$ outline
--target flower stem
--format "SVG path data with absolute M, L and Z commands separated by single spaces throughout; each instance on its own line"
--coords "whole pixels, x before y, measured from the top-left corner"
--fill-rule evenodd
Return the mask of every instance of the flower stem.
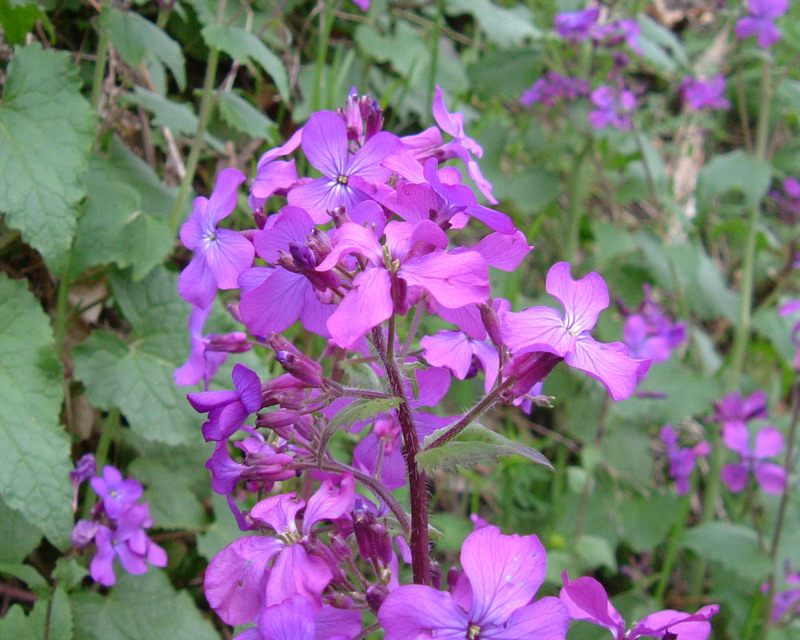
M 317 111 L 322 107 L 322 86 L 325 73 L 327 56 L 329 45 L 329 39 L 333 21 L 333 14 L 330 9 L 331 0 L 321 0 L 320 4 L 319 21 L 319 39 L 315 69 L 314 84 L 311 105 L 312 112 Z
M 429 73 L 427 93 L 427 105 L 431 105 L 433 101 L 438 63 L 440 41 L 443 17 L 443 0 L 437 0 L 436 5 L 436 19 L 432 39 L 430 55 L 431 59 L 429 69 Z
M 186 163 L 186 172 L 181 182 L 169 222 L 169 228 L 173 235 L 176 233 L 187 197 L 196 173 L 204 137 L 211 111 L 215 98 L 214 87 L 219 59 L 219 50 L 214 46 L 210 47 L 199 110 L 197 127 Z M 218 25 L 222 23 L 226 4 L 226 0 L 218 0 L 215 22 Z
M 428 531 L 428 502 L 426 473 L 417 466 L 416 457 L 419 452 L 419 440 L 413 417 L 411 406 L 406 394 L 405 381 L 397 366 L 394 357 L 387 357 L 393 353 L 386 345 L 381 326 L 372 330 L 372 338 L 377 351 L 382 357 L 391 390 L 401 401 L 396 411 L 403 438 L 403 450 L 409 482 L 411 514 L 411 541 L 412 567 L 414 584 L 430 585 L 430 567 Z
M 101 471 L 107 460 L 110 446 L 116 432 L 119 421 L 120 414 L 118 408 L 112 408 L 108 413 L 105 420 L 102 425 L 100 433 L 100 437 L 95 454 L 95 458 L 97 470 Z M 85 495 L 83 517 L 87 519 L 90 518 L 91 511 L 97 499 L 96 494 L 92 491 L 87 490 Z
M 93 76 L 91 96 L 91 105 L 93 110 L 97 113 L 99 106 L 105 73 L 105 69 L 108 50 L 109 38 L 106 29 L 98 25 L 99 36 L 98 41 L 96 59 Z M 104 0 L 100 9 L 100 19 L 111 6 L 111 0 Z
M 577 258 L 580 242 L 580 227 L 585 199 L 591 188 L 591 175 L 592 165 L 590 157 L 592 146 L 592 138 L 589 137 L 575 159 L 575 170 L 571 177 L 569 185 L 569 200 L 568 205 L 565 256 L 567 261 L 572 262 Z
M 680 550 L 684 531 L 687 525 L 689 515 L 691 511 L 691 499 L 697 482 L 693 480 L 691 488 L 683 497 L 679 510 L 678 515 L 672 527 L 667 548 L 665 554 L 659 580 L 654 595 L 656 600 L 663 602 L 673 569 Z M 693 478 L 696 480 L 696 471 Z

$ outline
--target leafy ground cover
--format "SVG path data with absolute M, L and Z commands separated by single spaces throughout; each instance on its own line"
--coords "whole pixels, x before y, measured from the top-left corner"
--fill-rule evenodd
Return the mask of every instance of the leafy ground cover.
M 0 176 L 0 637 L 49 639 L 180 638 L 522 638 L 800 638 L 800 517 L 797 487 L 797 427 L 800 420 L 800 164 L 798 150 L 800 9 L 783 0 L 722 4 L 523 2 L 440 0 L 429 2 L 191 0 L 149 3 L 0 0 Z

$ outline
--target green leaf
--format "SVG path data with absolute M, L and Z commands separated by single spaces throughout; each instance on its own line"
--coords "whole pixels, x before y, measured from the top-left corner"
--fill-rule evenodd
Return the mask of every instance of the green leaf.
M 641 29 L 639 40 L 645 58 L 662 69 L 671 72 L 677 71 L 679 64 L 687 68 L 690 63 L 683 46 L 678 38 L 670 31 L 651 18 L 642 14 L 637 17 L 637 21 Z
M 15 49 L 16 55 L 9 65 L 0 112 L 0 187 L 0 210 L 5 211 L 7 224 L 21 231 L 24 239 L 41 253 L 51 267 L 62 267 L 76 228 L 76 205 L 85 193 L 79 178 L 85 169 L 92 140 L 92 111 L 80 92 L 80 83 L 69 53 L 50 49 L 44 50 L 37 44 Z
M 198 438 L 201 419 L 186 402 L 186 391 L 174 385 L 173 371 L 185 361 L 189 352 L 186 325 L 190 308 L 178 295 L 176 277 L 159 266 L 140 282 L 131 282 L 121 274 L 113 275 L 110 280 L 114 296 L 125 317 L 133 326 L 130 343 L 109 332 L 96 331 L 83 343 L 73 350 L 75 376 L 84 383 L 90 401 L 94 406 L 106 410 L 119 407 L 130 425 L 140 436 L 148 440 L 174 445 L 193 442 Z
M 617 565 L 614 551 L 610 543 L 604 538 L 592 535 L 583 535 L 575 544 L 577 553 L 582 563 L 585 568 L 592 568 L 600 566 L 604 566 L 613 571 L 617 571 Z
M 146 574 L 133 576 L 119 570 L 116 584 L 105 598 L 96 592 L 81 592 L 72 596 L 72 604 L 75 615 L 75 640 L 219 640 L 219 636 L 211 624 L 197 609 L 188 593 L 175 591 L 163 571 L 150 568 Z
M 674 518 L 679 512 L 680 498 L 675 495 L 653 495 L 645 498 L 633 497 L 622 500 L 619 505 L 619 514 L 625 534 L 625 539 L 634 551 L 645 552 L 654 548 L 666 538 L 673 523 Z
M 331 417 L 320 438 L 320 450 L 324 449 L 334 434 L 343 427 L 348 427 L 357 422 L 369 420 L 381 414 L 385 414 L 391 409 L 396 408 L 400 403 L 400 399 L 396 397 L 387 398 L 367 399 L 359 398 L 344 407 Z
M 736 150 L 725 154 L 718 154 L 701 169 L 698 180 L 698 190 L 701 200 L 707 202 L 709 198 L 718 197 L 732 190 L 743 193 L 747 205 L 756 206 L 765 195 L 770 185 L 772 170 L 769 164 L 750 155 L 741 150 Z
M 530 10 L 523 6 L 508 8 L 501 7 L 487 0 L 446 0 L 446 14 L 453 16 L 471 14 L 490 40 L 501 47 L 512 47 L 520 44 L 528 38 L 534 39 L 541 36 L 541 31 L 534 26 Z
M 175 473 L 175 467 L 170 467 L 160 462 L 143 458 L 139 458 L 129 466 L 130 475 L 141 481 L 145 486 L 144 498 L 150 505 L 150 514 L 155 520 L 154 527 L 161 529 L 185 529 L 194 530 L 203 526 L 207 520 L 203 506 L 191 488 L 191 479 L 183 474 Z
M 221 95 L 219 103 L 220 114 L 229 125 L 242 133 L 246 134 L 252 138 L 261 138 L 272 142 L 275 136 L 276 128 L 275 123 L 249 102 L 237 94 L 226 90 Z
M 13 564 L 21 563 L 40 543 L 42 536 L 41 532 L 30 524 L 19 512 L 7 506 L 4 501 L 0 499 L 0 538 L 3 542 L 0 546 L 0 563 Z
M 768 556 L 760 549 L 757 534 L 753 530 L 741 525 L 722 522 L 710 522 L 690 529 L 685 533 L 684 546 L 704 557 L 716 562 L 754 584 L 758 583 L 769 575 L 770 563 Z
M 436 469 L 453 470 L 460 466 L 466 468 L 485 462 L 494 462 L 501 456 L 518 455 L 553 470 L 552 466 L 545 456 L 531 447 L 511 440 L 477 423 L 472 423 L 453 439 L 434 449 L 424 449 L 419 452 L 416 459 L 418 464 L 426 471 L 430 472 Z M 427 437 L 423 445 L 426 446 L 433 442 L 449 428 L 443 427 Z
M 59 587 L 63 587 L 66 591 L 70 591 L 79 585 L 85 577 L 89 575 L 88 569 L 80 563 L 78 559 L 74 557 L 61 557 L 56 562 L 56 566 L 52 574 L 53 579 L 58 582 Z
M 72 494 L 69 472 L 72 468 L 69 440 L 58 423 L 63 394 L 60 366 L 50 351 L 52 336 L 48 318 L 23 282 L 11 280 L 0 273 L 0 386 L 3 398 L 0 407 L 0 493 L 7 505 L 21 513 L 24 518 L 44 533 L 53 544 L 60 548 L 68 547 L 73 521 L 71 508 Z
M 59 588 L 54 591 L 52 598 L 52 604 L 45 598 L 38 600 L 35 604 L 30 614 L 26 615 L 20 605 L 12 606 L 6 616 L 0 619 L 0 638 L 19 639 L 36 639 L 44 637 L 45 629 L 48 624 L 48 608 L 50 608 L 49 623 L 49 640 L 73 640 L 73 617 L 69 599 L 65 591 Z
M 133 280 L 139 280 L 165 259 L 173 249 L 173 236 L 165 222 L 142 211 L 140 194 L 126 183 L 118 180 L 107 160 L 96 155 L 91 161 L 89 170 L 84 178 L 87 189 L 87 197 L 82 216 L 78 219 L 78 231 L 73 248 L 73 256 L 70 267 L 74 275 L 78 275 L 91 266 L 113 262 L 122 269 L 133 266 Z
M 271 76 L 282 99 L 288 102 L 290 98 L 288 75 L 284 64 L 280 58 L 268 48 L 266 44 L 254 34 L 242 28 L 212 24 L 203 28 L 201 32 L 204 39 L 207 44 L 223 51 L 236 61 L 245 64 L 251 60 L 257 63 Z
M 47 590 L 48 584 L 44 577 L 31 566 L 22 564 L 0 564 L 0 574 L 13 576 L 26 583 L 31 590 Z
M 106 31 L 112 43 L 126 62 L 137 69 L 145 59 L 152 56 L 167 66 L 173 74 L 180 90 L 184 90 L 186 85 L 185 62 L 181 46 L 156 25 L 134 12 L 124 12 L 112 7 L 101 15 L 100 24 Z
M 12 5 L 8 0 L 0 0 L 0 23 L 5 41 L 10 45 L 19 45 L 24 43 L 26 35 L 31 32 L 37 21 L 41 20 L 52 37 L 53 30 L 52 25 L 44 12 L 34 3 L 16 4 Z

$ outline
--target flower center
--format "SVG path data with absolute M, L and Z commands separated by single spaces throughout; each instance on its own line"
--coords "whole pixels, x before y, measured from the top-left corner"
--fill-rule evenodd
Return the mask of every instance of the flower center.
M 481 628 L 476 624 L 472 623 L 468 626 L 467 633 L 467 640 L 476 640 L 479 636 Z
M 348 176 L 344 175 L 339 175 L 336 180 L 338 184 L 345 186 L 348 184 Z

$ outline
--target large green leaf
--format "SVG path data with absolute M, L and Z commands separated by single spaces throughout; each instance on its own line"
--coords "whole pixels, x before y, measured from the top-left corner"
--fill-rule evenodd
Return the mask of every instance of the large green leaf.
M 162 462 L 139 457 L 129 468 L 130 475 L 141 481 L 145 486 L 144 498 L 149 504 L 151 517 L 155 519 L 154 527 L 165 529 L 182 529 L 197 530 L 206 523 L 205 509 L 191 488 L 191 477 L 177 472 L 175 466 L 168 466 Z
M 268 48 L 266 44 L 254 34 L 242 28 L 215 24 L 204 27 L 201 33 L 206 43 L 225 52 L 238 62 L 245 64 L 251 60 L 259 64 L 272 78 L 281 97 L 285 101 L 290 100 L 288 76 L 285 66 L 279 57 Z
M 710 198 L 722 195 L 731 190 L 742 192 L 745 198 L 745 203 L 751 206 L 757 205 L 766 193 L 770 185 L 772 169 L 769 164 L 750 155 L 741 150 L 737 150 L 724 154 L 718 154 L 700 170 L 698 189 L 701 201 L 705 202 Z
M 546 457 L 531 447 L 511 440 L 477 423 L 472 423 L 453 439 L 434 449 L 423 449 L 416 457 L 417 463 L 426 471 L 432 471 L 436 469 L 454 470 L 458 467 L 468 468 L 480 463 L 496 461 L 500 456 L 519 455 L 535 463 L 553 469 Z M 425 445 L 432 443 L 449 428 L 445 427 L 438 430 L 426 438 Z
M 111 278 L 113 294 L 125 317 L 134 326 L 129 343 L 110 332 L 96 331 L 83 343 L 73 350 L 76 377 L 84 383 L 91 403 L 95 406 L 107 410 L 118 406 L 132 428 L 145 439 L 168 444 L 190 443 L 198 438 L 201 419 L 190 407 L 185 398 L 186 392 L 174 384 L 173 371 L 186 360 L 189 350 L 186 325 L 190 306 L 178 297 L 176 277 L 160 267 L 155 269 L 142 281 L 132 282 L 123 275 L 116 275 Z
M 75 640 L 220 640 L 211 623 L 197 610 L 188 593 L 175 591 L 164 572 L 151 568 L 146 574 L 137 576 L 130 575 L 121 570 L 117 571 L 117 583 L 106 597 L 94 592 L 81 592 L 71 597 L 75 620 Z
M 62 548 L 68 545 L 73 521 L 71 508 L 72 494 L 69 473 L 71 469 L 69 441 L 58 422 L 63 395 L 60 367 L 50 351 L 52 335 L 47 316 L 23 282 L 13 281 L 0 273 L 0 411 L 0 494 L 8 506 L 20 512 L 26 520 L 42 531 L 54 545 Z
M 53 28 L 45 12 L 34 2 L 11 2 L 7 0 L 0 0 L 0 23 L 5 41 L 10 45 L 23 44 L 27 34 L 31 32 L 37 22 L 41 20 L 52 39 L 53 35 Z
M 180 45 L 156 25 L 134 12 L 124 12 L 112 7 L 101 15 L 100 23 L 102 28 L 106 30 L 112 43 L 126 62 L 133 67 L 138 67 L 148 57 L 154 57 L 167 66 L 172 73 L 180 89 L 184 89 L 186 84 L 185 61 Z
M 219 107 L 220 113 L 227 123 L 238 131 L 254 138 L 262 138 L 269 141 L 273 141 L 276 130 L 276 124 L 266 116 L 258 109 L 245 99 L 233 92 L 225 91 L 220 95 Z
M 49 640 L 73 640 L 73 617 L 68 596 L 64 590 L 59 588 L 54 591 L 52 598 L 52 604 L 46 599 L 41 599 L 36 602 L 30 614 L 26 615 L 20 605 L 13 605 L 6 615 L 0 619 L 0 637 L 11 639 L 36 639 L 45 637 L 45 629 L 49 627 Z M 48 621 L 48 608 L 50 609 Z
M 530 10 L 523 6 L 517 6 L 513 8 L 505 8 L 497 5 L 487 0 L 446 0 L 446 12 L 451 15 L 471 14 L 484 31 L 490 40 L 501 47 L 511 47 L 521 44 L 525 39 L 541 37 L 541 31 L 534 26 Z
M 133 277 L 136 281 L 147 275 L 151 269 L 162 262 L 173 248 L 173 236 L 165 222 L 142 211 L 140 194 L 132 187 L 117 179 L 108 161 L 100 156 L 94 156 L 84 180 L 87 186 L 87 197 L 83 213 L 78 222 L 78 231 L 73 248 L 73 256 L 70 266 L 75 276 L 91 266 L 113 262 L 121 268 L 133 267 Z
M 724 567 L 733 571 L 740 576 L 756 584 L 768 576 L 770 569 L 769 557 L 760 548 L 756 532 L 742 525 L 723 522 L 710 522 L 690 529 L 685 533 L 684 545 L 707 559 L 720 563 Z
M 5 211 L 7 224 L 21 231 L 24 239 L 38 250 L 52 268 L 60 268 L 72 242 L 76 224 L 76 205 L 85 193 L 79 178 L 85 169 L 92 140 L 92 111 L 80 92 L 80 83 L 69 53 L 51 49 L 43 50 L 37 43 L 16 50 L 16 55 L 9 65 L 0 113 L 0 210 Z
M 43 534 L 29 523 L 19 512 L 8 507 L 3 500 L 0 500 L 0 539 L 4 543 L 0 545 L 0 563 L 8 563 L 12 564 L 21 563 L 29 553 L 39 545 Z

